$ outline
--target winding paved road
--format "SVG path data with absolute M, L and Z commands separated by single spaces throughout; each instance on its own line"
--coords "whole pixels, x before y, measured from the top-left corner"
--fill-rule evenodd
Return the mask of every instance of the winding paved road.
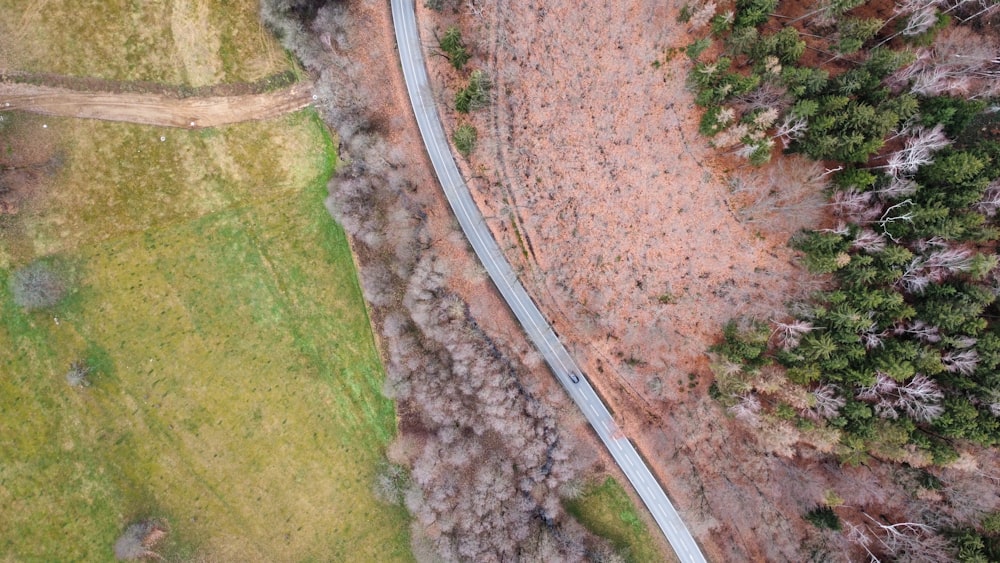
M 628 439 L 621 434 L 610 413 L 579 369 L 547 321 L 524 289 L 493 238 L 456 165 L 433 100 L 415 19 L 414 0 L 390 0 L 400 58 L 409 95 L 423 140 L 439 180 L 464 232 L 490 276 L 530 338 L 594 429 L 645 503 L 681 561 L 702 563 L 706 559 L 663 490 Z M 577 374 L 578 382 L 574 382 L 571 374 Z

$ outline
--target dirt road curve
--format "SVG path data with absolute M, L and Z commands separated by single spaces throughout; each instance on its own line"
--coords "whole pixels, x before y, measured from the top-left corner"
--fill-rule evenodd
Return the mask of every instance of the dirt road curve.
M 0 110 L 18 110 L 47 115 L 106 120 L 185 128 L 204 128 L 246 121 L 267 119 L 303 108 L 312 103 L 312 82 L 296 83 L 287 89 L 260 94 L 182 98 L 159 94 L 84 92 L 55 87 L 16 83 L 0 83 Z

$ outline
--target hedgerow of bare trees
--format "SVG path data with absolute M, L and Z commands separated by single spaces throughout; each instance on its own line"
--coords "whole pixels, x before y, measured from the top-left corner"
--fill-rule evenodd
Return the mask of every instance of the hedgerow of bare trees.
M 399 442 L 410 467 L 410 478 L 381 473 L 373 487 L 387 500 L 399 500 L 399 487 L 406 506 L 415 518 L 414 555 L 447 560 L 505 561 L 514 560 L 580 560 L 595 542 L 560 509 L 559 488 L 577 474 L 571 438 L 559 430 L 550 408 L 536 398 L 519 378 L 517 365 L 505 356 L 471 316 L 466 304 L 443 284 L 444 277 L 425 225 L 426 217 L 413 192 L 402 157 L 383 138 L 388 125 L 372 117 L 365 100 L 374 94 L 365 70 L 352 62 L 349 53 L 364 32 L 352 17 L 351 8 L 335 2 L 317 10 L 313 18 L 301 18 L 288 0 L 263 0 L 262 11 L 265 21 L 318 78 L 315 90 L 323 117 L 340 135 L 342 165 L 330 185 L 329 210 L 351 236 L 360 264 L 361 285 L 374 313 L 388 356 L 385 393 L 396 400 L 403 417 Z

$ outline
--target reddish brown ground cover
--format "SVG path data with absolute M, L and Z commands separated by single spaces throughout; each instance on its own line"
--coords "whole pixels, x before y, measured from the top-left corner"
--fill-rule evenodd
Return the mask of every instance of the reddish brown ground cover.
M 798 267 L 786 242 L 797 230 L 823 222 L 821 193 L 788 187 L 814 187 L 823 167 L 794 158 L 758 171 L 711 149 L 697 131 L 699 112 L 684 85 L 688 63 L 681 49 L 696 38 L 677 22 L 678 5 L 608 0 L 584 3 L 473 2 L 459 11 L 419 12 L 426 46 L 433 53 L 439 36 L 448 25 L 459 25 L 474 55 L 468 68 L 484 68 L 494 79 L 493 106 L 467 117 L 443 110 L 447 129 L 469 121 L 480 131 L 480 144 L 463 169 L 495 235 L 550 318 L 664 483 L 711 560 L 800 560 L 819 553 L 835 559 L 854 549 L 841 535 L 820 532 L 801 517 L 834 492 L 846 503 L 839 515 L 856 521 L 876 511 L 890 519 L 915 516 L 922 501 L 911 470 L 890 463 L 842 469 L 830 454 L 833 444 L 814 439 L 820 449 L 800 446 L 801 435 L 787 423 L 758 429 L 732 421 L 706 392 L 711 378 L 707 348 L 719 338 L 723 323 L 736 316 L 779 319 L 787 305 L 823 283 Z M 450 107 L 454 91 L 463 86 L 467 72 L 455 72 L 444 57 L 432 57 L 429 64 L 441 107 Z M 989 489 L 992 460 L 980 459 L 979 476 L 949 491 L 952 506 Z
M 435 35 L 457 22 L 475 55 L 464 73 L 453 70 L 443 56 L 428 58 L 440 107 L 449 109 L 470 68 L 483 68 L 495 79 L 493 106 L 467 117 L 442 110 L 447 129 L 469 121 L 478 127 L 481 143 L 463 169 L 494 232 L 529 288 L 622 422 L 623 431 L 641 447 L 711 560 L 805 560 L 810 554 L 837 560 L 849 548 L 842 536 L 817 531 L 801 517 L 834 491 L 845 503 L 839 512 L 858 521 L 861 511 L 891 517 L 915 514 L 920 501 L 912 470 L 885 464 L 842 469 L 831 456 L 812 448 L 797 448 L 798 433 L 788 425 L 759 431 L 730 419 L 706 391 L 711 377 L 706 352 L 728 319 L 743 314 L 766 320 L 781 316 L 785 302 L 799 298 L 820 283 L 800 270 L 786 244 L 792 232 L 821 220 L 820 199 L 806 191 L 776 193 L 767 179 L 769 175 L 813 177 L 823 170 L 788 160 L 785 169 L 749 170 L 737 161 L 716 154 L 697 133 L 698 112 L 684 86 L 687 63 L 679 50 L 694 39 L 676 21 L 676 8 L 631 0 L 581 3 L 473 3 L 439 14 L 418 6 L 418 18 L 429 54 L 437 51 Z M 352 60 L 367 70 L 392 66 L 392 72 L 372 72 L 353 87 L 366 89 L 379 129 L 397 149 L 387 160 L 406 166 L 427 219 L 435 249 L 447 264 L 449 283 L 470 304 L 473 316 L 504 350 L 535 367 L 529 383 L 537 394 L 560 406 L 563 417 L 587 437 L 586 427 L 530 350 L 510 314 L 472 258 L 432 174 L 410 112 L 394 50 L 388 5 L 356 3 L 352 9 L 373 38 Z M 965 482 L 944 493 L 957 506 L 976 506 L 976 499 L 990 497 L 989 478 Z M 994 474 L 995 460 L 965 460 L 973 471 Z M 731 190 L 729 176 L 741 176 L 757 188 Z
M 498 3 L 497 8 L 459 22 L 476 54 L 470 66 L 486 68 L 495 79 L 493 108 L 472 116 L 482 140 L 465 171 L 493 230 L 529 288 L 586 365 L 589 376 L 608 399 L 628 432 L 655 466 L 711 557 L 720 559 L 792 556 L 802 539 L 795 504 L 819 502 L 823 491 L 805 487 L 788 496 L 770 475 L 796 469 L 786 462 L 757 456 L 755 442 L 735 431 L 706 393 L 709 376 L 706 349 L 717 338 L 723 324 L 734 315 L 779 316 L 783 303 L 800 292 L 801 275 L 785 245 L 795 221 L 779 232 L 742 220 L 725 181 L 724 168 L 696 131 L 698 114 L 684 85 L 685 59 L 675 51 L 690 41 L 671 9 L 643 3 L 606 1 L 581 6 Z M 441 57 L 432 59 L 432 71 L 445 105 L 464 78 Z M 435 45 L 434 36 L 455 20 L 425 10 L 422 21 L 426 45 Z M 760 537 L 760 527 L 775 530 Z

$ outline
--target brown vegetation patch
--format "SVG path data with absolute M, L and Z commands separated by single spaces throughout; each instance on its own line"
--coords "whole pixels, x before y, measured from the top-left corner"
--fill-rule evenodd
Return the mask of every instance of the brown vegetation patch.
M 63 164 L 63 156 L 56 148 L 54 135 L 48 135 L 34 119 L 18 114 L 0 113 L 0 132 L 2 136 L 0 155 L 0 228 L 14 228 L 15 223 L 4 221 L 3 216 L 16 215 L 32 199 L 37 195 L 40 186 L 44 184 L 41 180 L 57 172 Z
M 766 229 L 739 216 L 748 202 L 734 200 L 722 169 L 699 134 L 691 96 L 684 88 L 686 61 L 676 51 L 692 39 L 676 28 L 673 9 L 634 2 L 588 3 L 586 11 L 570 4 L 540 6 L 501 2 L 480 19 L 468 18 L 462 24 L 474 54 L 470 67 L 487 67 L 496 82 L 493 113 L 472 114 L 482 142 L 465 171 L 494 232 L 530 290 L 587 367 L 587 374 L 609 401 L 627 434 L 638 442 L 712 558 L 790 557 L 802 539 L 790 531 L 765 547 L 752 528 L 797 526 L 785 514 L 795 512 L 794 501 L 774 497 L 762 503 L 751 479 L 735 485 L 732 476 L 743 471 L 737 463 L 755 456 L 756 446 L 742 443 L 706 396 L 708 370 L 705 350 L 717 337 L 723 323 L 737 313 L 769 319 L 801 291 L 802 274 L 793 266 L 786 240 L 798 225 L 798 216 Z M 445 60 L 431 59 L 431 74 L 446 105 L 458 77 Z M 444 29 L 450 21 L 425 11 L 424 42 L 433 46 L 432 29 Z M 771 458 L 758 461 L 762 468 L 784 468 L 784 462 Z M 724 526 L 717 517 L 736 509 L 740 516 Z
M 557 326 L 587 343 L 589 354 L 626 367 L 628 373 L 643 377 L 696 370 L 723 322 L 737 312 L 768 317 L 794 293 L 795 270 L 788 265 L 787 234 L 767 238 L 739 218 L 723 173 L 710 164 L 711 153 L 697 133 L 689 94 L 683 89 L 684 62 L 673 58 L 657 69 L 650 64 L 669 48 L 682 45 L 686 38 L 671 31 L 672 13 L 666 9 L 607 3 L 582 11 L 552 7 L 534 10 L 500 4 L 498 34 L 480 48 L 495 49 L 496 116 L 477 116 L 495 135 L 469 169 L 482 204 L 494 213 L 493 229 L 511 250 L 519 245 L 514 227 L 528 244 L 528 262 L 519 251 L 508 254 L 526 270 L 529 285 L 554 314 Z M 446 85 L 449 70 L 439 64 L 432 72 Z M 684 396 L 670 390 L 665 397 L 675 401 Z

